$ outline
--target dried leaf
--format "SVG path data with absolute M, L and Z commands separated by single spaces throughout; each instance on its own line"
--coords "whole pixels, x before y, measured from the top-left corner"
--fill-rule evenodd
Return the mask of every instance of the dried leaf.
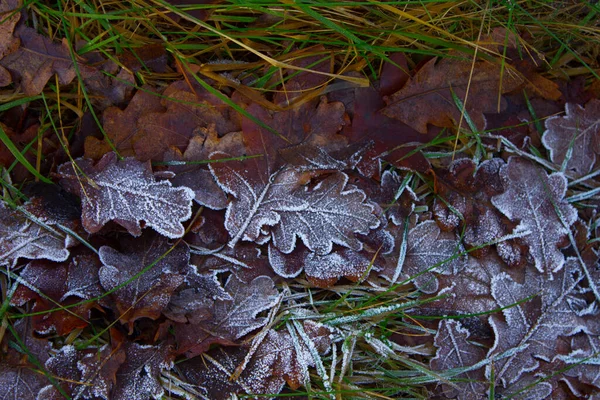
M 427 133 L 427 124 L 451 128 L 457 125 L 461 117 L 461 111 L 452 98 L 452 92 L 465 104 L 466 90 L 469 86 L 468 98 L 465 105 L 466 111 L 479 131 L 484 130 L 485 126 L 484 113 L 498 112 L 498 93 L 507 93 L 517 88 L 523 83 L 522 79 L 506 72 L 501 75 L 501 65 L 483 61 L 472 62 L 448 58 L 439 60 L 435 58 L 428 62 L 397 92 L 392 95 L 387 101 L 387 106 L 381 111 L 384 115 L 400 120 L 422 133 Z M 506 107 L 505 99 L 501 99 L 500 110 Z
M 59 84 L 67 85 L 77 76 L 75 71 L 67 42 L 63 40 L 61 44 L 54 43 L 51 39 L 36 33 L 35 29 L 22 25 L 16 29 L 14 35 L 21 41 L 21 46 L 15 51 L 0 59 L 0 65 L 10 71 L 11 75 L 20 81 L 21 88 L 26 96 L 32 96 L 40 94 L 52 76 L 57 73 L 59 80 Z
M 225 194 L 216 183 L 207 165 L 195 164 L 199 161 L 209 161 L 211 153 L 218 150 L 226 152 L 236 157 L 244 155 L 245 151 L 240 132 L 232 132 L 219 139 L 213 125 L 209 129 L 192 138 L 184 154 L 177 149 L 173 147 L 166 151 L 164 155 L 164 161 L 176 164 L 169 166 L 169 171 L 175 172 L 175 177 L 170 180 L 175 187 L 186 186 L 195 191 L 195 202 L 215 210 L 225 209 L 227 205 L 227 198 Z
M 91 348 L 81 351 L 76 350 L 73 345 L 65 345 L 45 363 L 47 370 L 60 379 L 63 391 L 74 398 L 99 398 L 107 400 L 111 399 L 111 392 L 116 382 L 116 372 L 124 361 L 126 356 L 123 351 L 114 351 L 107 345 L 97 348 Z M 36 400 L 57 400 L 65 398 L 54 386 L 48 385 L 40 390 Z
M 494 345 L 488 353 L 488 357 L 504 354 L 508 355 L 487 366 L 486 376 L 490 377 L 493 369 L 498 392 L 509 393 L 513 390 L 512 386 L 528 377 L 534 377 L 541 364 L 550 362 L 556 354 L 557 337 L 562 336 L 570 336 L 580 331 L 597 334 L 600 330 L 597 323 L 577 315 L 572 311 L 569 300 L 582 278 L 579 266 L 575 263 L 567 263 L 566 267 L 552 280 L 542 279 L 540 274 L 531 269 L 525 277 L 523 284 L 516 283 L 506 272 L 496 276 L 492 281 L 492 293 L 499 307 L 503 307 L 504 320 L 498 316 L 490 316 L 489 321 L 495 333 L 496 339 Z M 514 305 L 532 296 L 540 297 L 517 305 Z
M 501 168 L 500 174 L 504 183 L 505 193 L 492 197 L 492 204 L 512 221 L 519 221 L 519 225 L 515 228 L 515 232 L 530 232 L 521 239 L 529 246 L 529 253 L 537 269 L 541 272 L 549 274 L 559 271 L 564 264 L 564 256 L 559 249 L 566 245 L 565 241 L 569 232 L 568 227 L 574 223 L 577 218 L 577 211 L 564 200 L 567 182 L 563 174 L 556 173 L 549 176 L 540 168 L 535 166 L 528 161 L 515 157 L 511 157 L 506 165 Z
M 47 229 L 52 222 L 47 220 L 37 222 L 44 222 L 46 227 L 29 219 L 21 212 L 17 210 L 11 210 L 2 202 L 0 202 L 0 266 L 6 265 L 12 267 L 16 265 L 19 258 L 38 259 L 45 259 L 53 261 L 65 261 L 69 256 L 69 252 L 67 249 L 69 239 L 57 231 Z
M 42 312 L 57 308 L 58 305 L 66 306 L 96 297 L 103 293 L 98 277 L 99 261 L 95 255 L 79 255 L 67 262 L 56 264 L 45 261 L 34 261 L 29 263 L 20 273 L 21 284 L 11 299 L 11 305 L 21 306 L 31 299 L 35 301 L 32 312 Z M 78 306 L 33 316 L 32 319 L 33 329 L 38 332 L 46 334 L 55 331 L 59 336 L 63 336 L 77 328 L 87 327 L 91 309 L 95 307 L 95 302 L 88 302 Z
M 456 368 L 464 368 L 469 367 L 484 359 L 485 352 L 482 346 L 473 344 L 469 341 L 470 333 L 467 329 L 463 327 L 459 321 L 445 319 L 440 322 L 438 330 L 434 340 L 434 344 L 438 349 L 435 357 L 429 362 L 433 371 L 444 371 Z M 453 387 L 448 385 L 444 385 L 444 395 L 449 398 L 457 397 L 464 400 L 484 398 L 488 386 L 484 374 L 483 367 L 457 376 L 461 380 L 457 382 L 458 388 Z
M 225 285 L 225 289 L 230 299 L 215 299 L 211 319 L 197 324 L 176 324 L 176 336 L 180 353 L 185 351 L 188 358 L 206 352 L 211 342 L 228 342 L 239 339 L 252 331 L 261 327 L 267 322 L 265 317 L 258 317 L 258 314 L 275 306 L 279 300 L 279 294 L 271 278 L 264 276 L 259 276 L 247 285 L 236 277 L 232 275 Z
M 586 104 L 585 108 L 577 104 L 567 103 L 565 107 L 565 115 L 548 118 L 545 123 L 546 129 L 541 143 L 549 150 L 551 160 L 557 164 L 562 165 L 569 156 L 565 169 L 578 178 L 589 173 L 596 165 L 597 156 L 600 152 L 600 100 L 593 99 Z
M 164 390 L 159 379 L 160 371 L 172 369 L 173 363 L 173 358 L 170 353 L 170 346 L 162 344 L 156 346 L 142 345 L 132 342 L 127 342 L 124 346 L 126 357 L 125 362 L 121 365 L 116 374 L 117 382 L 110 399 L 119 400 L 144 399 L 160 399 L 164 394 Z
M 82 220 L 84 228 L 90 233 L 97 233 L 108 221 L 114 221 L 127 229 L 132 236 L 141 236 L 141 221 L 161 234 L 170 238 L 177 238 L 183 236 L 184 228 L 181 222 L 190 218 L 192 201 L 194 194 L 190 188 L 173 188 L 169 182 L 157 182 L 152 174 L 148 165 L 132 159 L 118 161 L 115 153 L 107 153 L 95 166 L 90 159 L 79 159 L 72 163 L 63 164 L 58 169 L 58 173 L 61 178 L 61 184 L 68 190 L 79 195 L 82 199 Z
M 180 363 L 178 367 L 188 382 L 193 383 L 195 388 L 208 398 L 216 400 L 221 399 L 228 399 L 235 395 L 244 393 L 252 395 L 270 394 L 275 395 L 280 393 L 286 381 L 294 390 L 303 384 L 308 376 L 308 367 L 315 365 L 308 346 L 300 339 L 297 347 L 288 331 L 277 331 L 270 329 L 253 354 L 248 354 L 248 350 L 241 348 L 214 349 L 204 356 Z M 304 322 L 303 327 L 307 335 L 318 353 L 325 354 L 330 350 L 332 333 L 331 329 L 321 324 L 309 320 Z M 239 373 L 240 366 L 244 366 L 243 370 Z M 237 378 L 231 380 L 232 375 Z
M 435 219 L 444 231 L 456 230 L 458 234 L 463 235 L 463 242 L 467 248 L 480 247 L 510 233 L 509 228 L 498 211 L 494 207 L 491 201 L 492 196 L 502 194 L 503 187 L 499 172 L 504 163 L 503 159 L 496 158 L 482 162 L 478 167 L 471 159 L 462 159 L 454 161 L 446 170 L 436 171 L 436 190 L 441 199 L 436 199 L 433 208 Z M 471 253 L 477 256 L 484 256 L 490 248 L 486 246 Z
M 127 238 L 121 240 L 122 252 L 107 246 L 101 247 L 99 251 L 100 259 L 103 265 L 99 272 L 100 282 L 106 290 L 111 290 L 122 284 L 128 282 L 126 286 L 115 291 L 111 296 L 114 301 L 114 306 L 121 322 L 129 324 L 129 330 L 133 331 L 133 321 L 145 317 L 153 319 L 158 318 L 169 303 L 172 293 L 184 282 L 185 276 L 189 271 L 189 249 L 186 244 L 181 243 L 173 248 L 164 237 L 153 234 L 149 234 L 137 239 Z M 137 274 L 153 263 L 154 265 L 137 278 L 131 279 Z
M 440 238 L 440 229 L 434 221 L 428 220 L 411 229 L 408 234 L 408 244 L 404 263 L 398 266 L 394 259 L 380 274 L 389 280 L 398 273 L 396 268 L 401 267 L 402 276 L 412 280 L 418 289 L 426 293 L 435 293 L 438 289 L 438 281 L 434 273 L 451 274 L 461 269 L 464 263 L 464 258 L 458 255 L 462 251 L 459 242 L 455 240 Z
M 358 233 L 366 233 L 379 225 L 379 221 L 372 213 L 374 207 L 364 202 L 365 194 L 357 188 L 346 189 L 347 175 L 340 172 L 330 174 L 313 187 L 301 186 L 302 174 L 292 169 L 285 169 L 269 177 L 258 174 L 256 170 L 249 170 L 251 166 L 242 162 L 212 163 L 210 169 L 220 186 L 235 198 L 228 207 L 226 217 L 226 227 L 233 238 L 229 245 L 233 246 L 239 239 L 254 241 L 258 239 L 264 226 L 271 226 L 273 242 L 278 249 L 287 254 L 294 250 L 297 235 L 310 250 L 322 254 L 330 253 L 333 243 L 359 250 L 362 246 L 354 235 Z M 213 154 L 214 159 L 227 157 L 222 154 Z
M 159 95 L 150 87 L 144 86 L 142 89 L 137 91 L 124 110 L 114 106 L 107 108 L 104 112 L 102 118 L 102 125 L 108 139 L 121 156 L 127 157 L 136 155 L 133 148 L 133 142 L 138 131 L 137 122 L 145 113 L 160 112 L 164 110 Z M 85 157 L 97 160 L 101 158 L 107 153 L 111 152 L 113 149 L 106 139 L 101 140 L 94 137 L 87 137 L 85 141 Z

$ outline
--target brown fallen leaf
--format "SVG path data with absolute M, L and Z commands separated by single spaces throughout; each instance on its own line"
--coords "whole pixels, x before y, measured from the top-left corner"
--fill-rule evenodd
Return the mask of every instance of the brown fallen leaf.
M 32 96 L 41 93 L 47 83 L 53 75 L 57 74 L 60 84 L 67 85 L 77 76 L 75 71 L 67 42 L 63 40 L 60 44 L 54 42 L 50 39 L 37 33 L 35 29 L 20 25 L 13 34 L 21 43 L 20 47 L 0 60 L 0 65 L 9 71 L 14 80 L 18 81 L 25 95 Z
M 478 130 L 483 130 L 485 125 L 484 113 L 493 113 L 501 110 L 506 106 L 505 101 L 501 99 L 498 111 L 498 94 L 512 91 L 523 85 L 523 79 L 505 72 L 501 75 L 501 66 L 487 61 L 476 61 L 471 75 L 472 62 L 449 58 L 440 60 L 436 58 L 426 63 L 406 85 L 387 99 L 387 106 L 381 111 L 384 115 L 400 120 L 422 133 L 427 133 L 427 124 L 450 128 L 456 126 L 461 118 L 461 110 L 452 97 L 453 92 L 464 104 L 468 85 L 469 89 L 465 109 Z

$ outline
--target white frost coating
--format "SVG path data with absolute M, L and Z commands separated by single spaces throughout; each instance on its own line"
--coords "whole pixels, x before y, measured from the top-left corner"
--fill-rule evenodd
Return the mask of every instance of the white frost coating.
M 365 202 L 365 193 L 355 188 L 344 191 L 348 178 L 344 173 L 338 172 L 330 175 L 310 190 L 307 186 L 301 186 L 302 173 L 290 168 L 277 172 L 269 177 L 261 175 L 260 172 L 245 170 L 243 165 L 232 163 L 213 163 L 209 167 L 220 187 L 235 198 L 228 206 L 225 217 L 225 225 L 232 238 L 228 245 L 232 247 L 240 240 L 257 241 L 266 226 L 272 226 L 273 243 L 282 252 L 288 254 L 294 250 L 297 236 L 301 238 L 305 245 L 311 250 L 321 254 L 326 254 L 330 252 L 334 243 L 357 250 L 363 246 L 354 234 L 359 233 L 365 234 L 378 226 L 380 222 L 373 213 L 373 206 Z M 222 157 L 223 153 L 213 153 L 211 157 Z
M 0 201 L 0 266 L 15 266 L 19 258 L 38 259 L 45 259 L 58 262 L 66 260 L 69 256 L 69 251 L 66 249 L 67 239 L 52 232 L 26 218 L 17 211 L 13 211 L 6 207 L 4 202 Z
M 503 354 L 508 354 L 505 358 L 496 361 L 494 365 L 496 380 L 507 387 L 527 379 L 539 366 L 539 360 L 551 360 L 556 354 L 554 345 L 559 336 L 568 337 L 580 332 L 589 332 L 588 321 L 578 316 L 570 309 L 568 299 L 583 277 L 576 275 L 576 263 L 571 263 L 553 280 L 544 279 L 540 274 L 526 276 L 523 284 L 515 283 L 508 274 L 500 274 L 492 280 L 492 293 L 499 307 L 504 307 L 504 320 L 496 315 L 490 317 L 489 321 L 496 338 L 493 346 L 486 357 L 491 358 Z M 539 302 L 532 301 L 510 306 L 531 296 L 540 296 Z M 486 372 L 490 376 L 491 371 L 489 366 Z
M 567 171 L 574 173 L 575 177 L 582 177 L 592 170 L 597 160 L 597 155 L 600 151 L 600 100 L 592 99 L 584 108 L 577 104 L 569 103 L 565 104 L 565 115 L 548 118 L 545 123 L 546 130 L 543 135 L 542 143 L 549 150 L 551 159 L 555 164 L 563 165 Z M 569 150 L 571 150 L 570 157 L 567 161 Z
M 500 172 L 505 188 L 505 192 L 492 198 L 493 205 L 507 217 L 513 221 L 520 221 L 514 231 L 528 231 L 532 233 L 522 239 L 529 247 L 529 252 L 534 261 L 538 271 L 550 274 L 558 271 L 563 267 L 565 259 L 557 245 L 570 233 L 568 228 L 577 220 L 577 211 L 570 205 L 564 201 L 567 185 L 566 177 L 561 173 L 556 173 L 548 176 L 545 171 L 529 162 L 517 157 L 511 157 L 506 165 L 502 167 Z
M 87 177 L 75 175 L 72 163 L 63 164 L 58 169 L 58 173 L 64 178 L 62 182 L 68 190 L 78 194 L 82 200 L 82 220 L 84 228 L 90 233 L 97 233 L 108 221 L 114 221 L 126 228 L 131 235 L 138 237 L 141 233 L 141 220 L 161 234 L 170 238 L 180 238 L 184 233 L 182 222 L 191 217 L 191 207 L 195 194 L 190 188 L 184 187 L 173 188 L 170 182 L 166 181 L 157 182 L 147 164 L 130 158 L 118 162 L 114 153 L 108 153 L 94 167 L 88 159 L 79 159 L 74 161 Z
M 464 368 L 472 366 L 485 359 L 485 352 L 482 347 L 469 342 L 470 333 L 459 321 L 446 319 L 440 322 L 437 333 L 434 340 L 434 344 L 438 349 L 435 356 L 430 362 L 431 370 L 440 371 L 444 371 L 456 368 Z M 445 387 L 445 395 L 449 397 L 453 397 L 457 396 L 461 399 L 476 399 L 485 398 L 485 392 L 488 386 L 484 383 L 483 376 L 483 370 L 480 368 L 457 376 L 467 378 L 466 381 L 459 381 L 455 387 Z

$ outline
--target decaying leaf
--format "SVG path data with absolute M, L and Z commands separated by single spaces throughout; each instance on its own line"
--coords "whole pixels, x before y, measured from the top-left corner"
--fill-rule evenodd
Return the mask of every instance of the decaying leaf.
M 99 261 L 95 255 L 84 254 L 73 257 L 69 262 L 64 262 L 59 264 L 46 261 L 33 261 L 27 264 L 20 273 L 21 284 L 11 299 L 11 305 L 23 306 L 27 301 L 35 300 L 32 312 L 43 312 L 49 310 L 56 309 L 59 304 L 66 306 L 99 296 L 103 291 L 98 279 Z M 88 302 L 77 306 L 32 316 L 33 330 L 46 334 L 54 331 L 62 337 L 77 328 L 87 327 L 90 310 L 96 306 L 94 302 Z
M 325 177 L 318 183 L 312 187 L 302 185 L 303 174 L 292 169 L 281 170 L 269 177 L 262 175 L 256 170 L 251 170 L 252 165 L 240 161 L 224 163 L 212 163 L 210 169 L 220 186 L 235 198 L 228 207 L 226 215 L 226 227 L 232 237 L 230 247 L 241 239 L 253 241 L 258 239 L 264 226 L 270 226 L 274 245 L 282 252 L 289 253 L 294 250 L 297 235 L 310 250 L 322 254 L 329 253 L 334 243 L 357 250 L 361 249 L 362 245 L 355 237 L 356 233 L 366 233 L 380 224 L 373 212 L 373 207 L 365 201 L 365 194 L 357 188 L 346 188 L 347 177 L 344 173 L 336 172 Z M 227 157 L 218 153 L 211 156 L 215 159 Z
M 186 244 L 181 243 L 173 248 L 164 237 L 154 234 L 148 234 L 136 239 L 128 238 L 122 240 L 122 247 L 120 251 L 107 246 L 100 247 L 99 256 L 103 266 L 99 272 L 100 283 L 107 290 L 111 290 L 122 284 L 128 283 L 111 295 L 115 309 L 121 322 L 128 323 L 131 332 L 135 320 L 145 317 L 155 319 L 159 317 L 162 311 L 169 303 L 171 295 L 184 281 L 185 277 L 189 271 L 189 249 Z M 143 273 L 138 278 L 133 277 L 139 273 Z
M 494 64 L 487 61 L 476 61 L 472 67 L 472 62 L 447 58 L 439 60 L 435 58 L 428 62 L 407 82 L 405 86 L 389 98 L 387 106 L 381 111 L 387 116 L 398 119 L 422 133 L 427 133 L 427 124 L 443 127 L 455 127 L 461 119 L 461 108 L 453 101 L 452 92 L 464 103 L 465 109 L 478 130 L 483 130 L 485 126 L 484 113 L 498 112 L 498 93 L 504 93 L 509 92 L 517 88 L 523 83 L 522 79 L 504 71 L 502 76 L 501 64 Z M 500 110 L 506 106 L 505 100 L 501 98 Z M 468 97 L 465 104 L 466 90 L 469 86 Z
M 492 293 L 499 306 L 503 308 L 504 319 L 496 315 L 489 317 L 489 322 L 495 332 L 496 340 L 487 357 L 497 356 L 503 354 L 508 355 L 487 366 L 486 377 L 494 376 L 498 393 L 509 393 L 513 390 L 512 386 L 529 377 L 534 377 L 540 367 L 552 361 L 556 354 L 557 338 L 562 335 L 567 337 L 579 332 L 594 334 L 600 333 L 598 324 L 591 319 L 579 316 L 571 310 L 570 299 L 582 279 L 582 275 L 576 263 L 569 263 L 551 280 L 545 279 L 531 268 L 522 284 L 515 282 L 507 273 L 501 273 L 492 279 Z
M 464 258 L 460 256 L 461 248 L 458 240 L 440 238 L 440 230 L 435 221 L 429 220 L 418 225 L 408 232 L 408 244 L 405 259 L 398 264 L 391 262 L 380 274 L 389 280 L 394 276 L 399 276 L 397 269 L 401 269 L 401 276 L 411 279 L 418 288 L 425 293 L 435 293 L 438 289 L 438 281 L 434 273 L 451 274 L 461 270 L 464 263 Z
M 18 80 L 25 95 L 30 96 L 37 95 L 42 92 L 47 83 L 53 75 L 57 74 L 60 84 L 65 85 L 70 83 L 76 76 L 72 58 L 66 40 L 59 44 L 53 42 L 50 38 L 38 34 L 35 29 L 22 25 L 15 30 L 14 34 L 20 41 L 20 47 L 0 60 L 0 65 L 10 71 L 11 75 Z
M 566 171 L 572 172 L 577 178 L 587 174 L 596 166 L 597 155 L 600 154 L 600 100 L 593 99 L 583 107 L 577 104 L 567 103 L 565 107 L 565 115 L 548 118 L 545 123 L 546 129 L 541 143 L 549 150 L 551 160 L 560 165 L 566 162 Z
M 165 181 L 157 182 L 152 174 L 149 165 L 132 159 L 118 160 L 114 153 L 107 153 L 96 165 L 90 159 L 79 159 L 72 163 L 63 164 L 58 169 L 58 173 L 61 178 L 61 183 L 68 191 L 78 194 L 82 200 L 82 224 L 89 233 L 97 233 L 108 221 L 113 221 L 126 228 L 132 236 L 141 236 L 142 222 L 168 238 L 177 238 L 183 236 L 184 228 L 181 222 L 190 218 L 192 201 L 194 194 L 192 190 L 185 187 L 173 188 L 171 184 Z
M 65 261 L 69 256 L 69 252 L 67 249 L 68 237 L 60 232 L 51 227 L 52 221 L 35 221 L 26 217 L 22 211 L 16 210 L 10 210 L 4 203 L 0 201 L 0 266 L 6 265 L 13 267 L 17 264 L 19 258 L 38 259 L 45 259 L 53 261 Z M 45 226 L 41 226 L 43 222 Z
M 435 356 L 430 362 L 431 368 L 436 371 L 445 371 L 450 369 L 470 367 L 480 361 L 485 357 L 485 352 L 482 346 L 471 343 L 468 339 L 470 335 L 469 331 L 463 327 L 459 321 L 455 320 L 441 320 L 437 333 L 434 340 L 434 344 L 438 349 Z M 484 398 L 487 387 L 487 383 L 485 379 L 483 367 L 457 376 L 461 381 L 457 382 L 458 389 L 449 385 L 444 385 L 443 391 L 445 396 L 452 398 L 456 397 L 467 400 L 472 399 L 474 400 Z
M 65 393 L 73 398 L 98 398 L 106 400 L 111 399 L 111 393 L 116 381 L 116 372 L 125 360 L 126 354 L 122 351 L 116 351 L 106 344 L 100 348 L 91 348 L 79 351 L 73 345 L 64 345 L 59 351 L 46 361 L 45 368 L 55 376 L 60 378 L 61 387 Z M 65 397 L 52 385 L 48 385 L 41 389 L 36 398 L 38 400 L 57 400 Z
M 504 182 L 505 192 L 492 198 L 492 202 L 506 217 L 515 222 L 519 221 L 519 225 L 515 228 L 515 232 L 529 232 L 522 239 L 529 247 L 529 253 L 536 267 L 540 272 L 549 274 L 559 271 L 564 264 L 565 257 L 559 249 L 567 244 L 566 239 L 569 232 L 568 227 L 574 223 L 577 218 L 577 211 L 564 200 L 567 182 L 563 174 L 557 173 L 548 176 L 545 171 L 525 160 L 515 157 L 511 157 L 506 165 L 501 168 L 500 174 Z
M 175 177 L 170 180 L 175 187 L 184 186 L 191 188 L 195 194 L 195 202 L 215 210 L 225 209 L 228 203 L 225 193 L 219 188 L 207 166 L 196 163 L 210 160 L 210 154 L 216 151 L 224 151 L 237 157 L 243 155 L 245 151 L 240 132 L 231 132 L 220 139 L 213 125 L 207 130 L 202 132 L 191 139 L 186 150 L 183 154 L 174 146 L 164 153 L 164 161 L 170 163 L 169 171 L 175 173 Z
M 275 306 L 279 300 L 279 294 L 270 277 L 260 275 L 247 285 L 236 277 L 232 275 L 226 283 L 224 288 L 230 298 L 215 299 L 211 317 L 194 323 L 176 325 L 176 336 L 180 353 L 185 351 L 188 358 L 202 353 L 207 350 L 211 343 L 216 342 L 227 343 L 240 338 L 264 325 L 267 321 L 265 317 L 259 317 L 258 314 Z
M 117 400 L 146 399 L 160 399 L 164 394 L 164 389 L 160 383 L 159 376 L 161 371 L 171 369 L 173 365 L 173 358 L 170 350 L 170 346 L 164 343 L 155 346 L 147 345 L 142 345 L 132 342 L 126 342 L 123 347 L 127 358 L 119 368 L 116 374 L 116 384 L 110 398 Z
M 296 336 L 297 344 L 287 330 L 277 331 L 270 329 L 253 354 L 249 354 L 245 348 L 232 348 L 212 350 L 205 355 L 179 364 L 178 367 L 189 383 L 193 383 L 206 400 L 228 399 L 236 394 L 263 395 L 269 394 L 274 395 L 278 394 L 286 381 L 293 388 L 297 388 L 306 382 L 308 375 L 308 368 L 315 365 L 313 357 L 306 343 Z M 318 354 L 326 354 L 330 349 L 332 332 L 330 328 L 309 320 L 304 322 L 302 327 Z
M 492 196 L 502 194 L 503 186 L 499 172 L 505 161 L 498 158 L 485 161 L 478 166 L 470 159 L 462 159 L 454 161 L 447 170 L 439 171 L 436 176 L 436 188 L 440 198 L 436 199 L 433 209 L 436 220 L 444 231 L 457 230 L 463 237 L 463 242 L 467 248 L 481 247 L 511 232 L 502 219 L 502 215 L 495 209 L 491 202 Z M 488 246 L 476 250 L 474 255 L 481 256 L 487 254 Z

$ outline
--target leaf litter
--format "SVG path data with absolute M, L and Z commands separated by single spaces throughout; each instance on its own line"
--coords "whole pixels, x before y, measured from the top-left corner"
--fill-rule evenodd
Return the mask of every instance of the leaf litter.
M 272 396 L 307 391 L 349 390 L 366 399 L 389 376 L 417 381 L 430 397 L 468 399 L 503 396 L 533 399 L 592 398 L 600 393 L 598 302 L 598 128 L 600 99 L 590 98 L 573 103 L 570 89 L 539 74 L 534 60 L 520 59 L 522 40 L 497 29 L 485 41 L 485 49 L 507 54 L 508 70 L 488 60 L 424 59 L 418 64 L 398 53 L 383 67 L 380 79 L 367 88 L 343 86 L 307 97 L 305 90 L 328 83 L 326 76 L 286 71 L 275 95 L 249 95 L 243 85 L 208 89 L 186 71 L 181 79 L 127 90 L 122 82 L 135 82 L 131 71 L 182 72 L 161 44 L 138 48 L 120 57 L 121 66 L 95 52 L 72 60 L 67 42 L 56 42 L 19 22 L 23 14 L 15 13 L 0 26 L 0 85 L 37 96 L 56 73 L 59 86 L 69 85 L 79 69 L 97 107 L 105 136 L 87 132 L 73 138 L 72 154 L 45 153 L 49 161 L 40 166 L 65 190 L 79 197 L 80 208 L 54 189 L 28 191 L 31 199 L 16 195 L 18 186 L 3 178 L 4 200 L 0 205 L 0 263 L 7 300 L 2 307 L 0 394 L 40 399 L 71 398 L 140 399 L 174 396 L 209 399 Z M 515 120 L 506 115 L 519 102 L 565 112 L 545 119 L 545 132 L 526 136 L 519 147 L 486 130 L 488 125 L 510 130 Z M 444 146 L 463 117 L 469 130 L 454 153 Z M 26 128 L 8 119 L 1 127 L 9 139 L 20 143 Z M 330 62 L 313 55 L 294 62 L 329 74 Z M 387 393 L 395 399 L 415 394 L 398 387 Z M 3 14 L 19 6 L 10 0 L 0 7 Z M 384 370 L 397 361 L 408 367 Z

